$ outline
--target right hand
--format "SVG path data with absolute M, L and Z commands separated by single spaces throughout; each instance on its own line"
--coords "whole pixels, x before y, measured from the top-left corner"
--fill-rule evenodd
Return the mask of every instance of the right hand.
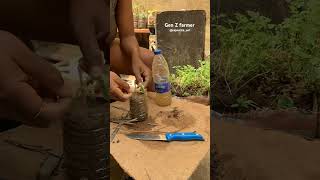
M 129 99 L 132 94 L 130 91 L 130 86 L 124 81 L 115 73 L 111 71 L 110 72 L 110 94 L 113 99 L 121 101 L 125 101 Z
M 85 71 L 93 78 L 99 78 L 103 73 L 104 63 L 103 56 L 101 50 L 107 49 L 107 44 L 106 46 L 105 40 L 108 34 L 109 24 L 109 13 L 107 10 L 109 6 L 105 0 L 70 0 L 70 12 L 71 22 L 75 36 L 78 41 L 79 45 L 84 57 L 84 64 L 82 67 L 86 66 L 86 69 L 82 69 Z

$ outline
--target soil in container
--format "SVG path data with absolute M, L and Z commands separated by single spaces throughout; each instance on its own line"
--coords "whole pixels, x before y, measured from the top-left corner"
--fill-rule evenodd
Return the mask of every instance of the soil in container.
M 97 100 L 96 98 L 88 96 L 82 88 L 80 88 L 79 93 L 74 97 L 69 111 L 64 121 L 63 132 L 64 162 L 64 166 L 66 169 L 67 176 L 71 179 L 79 179 L 84 178 L 88 180 L 103 179 L 108 178 L 109 171 L 108 162 L 109 149 L 108 144 L 108 133 L 109 129 L 108 117 L 109 115 L 107 109 L 109 105 L 108 101 Z
M 130 99 L 130 116 L 132 119 L 136 119 L 135 118 L 139 121 L 143 121 L 147 120 L 148 116 L 148 112 L 147 99 L 146 92 L 140 88 L 137 88 L 133 94 Z

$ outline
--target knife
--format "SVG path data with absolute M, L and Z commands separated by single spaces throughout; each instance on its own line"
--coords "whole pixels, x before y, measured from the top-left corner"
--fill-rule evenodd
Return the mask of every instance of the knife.
M 128 137 L 132 139 L 142 140 L 149 141 L 169 141 L 167 142 L 174 141 L 204 141 L 204 138 L 200 134 L 193 132 L 177 132 L 175 133 L 157 134 L 153 134 L 135 133 L 127 134 L 127 138 Z

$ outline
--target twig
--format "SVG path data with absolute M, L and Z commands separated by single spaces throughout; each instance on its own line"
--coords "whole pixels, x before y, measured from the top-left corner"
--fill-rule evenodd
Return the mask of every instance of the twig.
M 127 131 L 125 132 L 132 133 L 163 133 L 164 134 L 168 132 L 166 131 L 161 131 L 155 130 L 153 131 Z
M 224 107 L 228 107 L 227 106 L 220 97 L 216 94 L 215 95 L 216 99 L 220 101 L 224 106 Z
M 129 130 L 131 131 L 126 131 L 124 132 L 131 133 L 152 133 L 150 134 L 155 133 L 159 134 L 172 133 L 181 132 L 181 130 L 188 128 L 186 127 L 182 128 L 178 129 L 180 130 L 172 131 L 165 131 L 153 130 L 149 131 L 151 130 L 145 131 L 135 131 Z
M 218 117 L 222 117 L 223 115 L 215 111 L 211 110 L 211 113 L 212 111 L 214 115 L 215 113 Z
M 256 78 L 265 74 L 270 73 L 268 72 L 270 71 L 258 74 L 247 81 L 243 84 L 242 85 L 242 86 L 238 88 L 235 92 L 235 94 L 246 85 L 251 81 Z
M 119 123 L 113 132 L 111 136 L 111 142 L 112 142 L 118 132 L 123 124 L 128 122 L 132 122 L 138 120 L 136 119 L 137 118 L 133 119 L 122 121 Z
M 120 120 L 111 120 L 109 121 L 115 123 L 119 124 L 120 123 L 129 125 L 133 125 L 134 123 L 132 122 L 137 122 L 139 121 L 135 118 L 136 119 L 132 119 Z
M 227 81 L 227 71 L 225 71 L 224 76 L 224 80 L 228 88 L 229 92 L 231 96 L 233 95 L 230 87 L 228 82 Z M 227 66 L 229 66 L 230 62 L 228 60 L 227 62 Z
M 110 138 L 111 138 L 111 143 L 120 129 L 123 123 L 124 122 L 120 123 L 119 123 L 113 132 Z
M 151 179 L 146 168 L 145 169 L 146 173 L 149 180 L 151 180 Z
M 38 149 L 48 150 L 52 150 L 50 148 L 44 149 L 43 148 L 43 146 L 39 145 L 31 145 L 20 143 L 17 142 L 12 140 L 6 139 L 7 140 L 3 140 L 7 143 L 13 145 L 26 147 L 30 148 L 29 147 Z
M 52 150 L 49 148 L 43 148 L 43 146 L 31 145 L 21 143 L 11 140 L 7 139 L 3 141 L 10 145 L 14 146 L 27 150 L 34 152 L 38 152 L 42 154 L 48 154 L 58 158 L 60 158 L 62 157 L 54 153 L 50 152 Z
M 134 123 L 124 122 L 123 125 L 134 125 Z M 112 119 L 110 122 L 118 124 L 123 122 L 120 121 L 112 121 Z
M 121 110 L 128 112 L 130 110 L 127 110 L 127 109 L 115 106 L 111 106 L 111 107 Z
M 233 95 L 230 87 L 226 79 L 226 77 L 224 77 L 224 80 L 228 88 L 228 90 L 231 96 Z

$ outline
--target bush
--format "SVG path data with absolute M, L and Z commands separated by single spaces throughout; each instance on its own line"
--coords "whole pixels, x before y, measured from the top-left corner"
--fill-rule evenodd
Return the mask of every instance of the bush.
M 302 0 L 293 0 L 290 5 L 291 16 L 279 24 L 272 24 L 270 19 L 262 16 L 258 13 L 249 11 L 247 14 L 236 14 L 232 17 L 226 17 L 222 16 L 217 18 L 223 18 L 223 25 L 214 25 L 215 30 L 219 35 L 219 46 L 214 52 L 214 67 L 213 71 L 214 75 L 213 85 L 216 90 L 226 92 L 225 95 L 230 96 L 233 102 L 227 103 L 223 103 L 228 105 L 235 104 L 238 97 L 243 96 L 252 97 L 252 92 L 257 93 L 269 100 L 268 104 L 259 104 L 263 106 L 267 105 L 276 107 L 280 97 L 287 97 L 296 101 L 300 99 L 320 90 L 320 2 L 317 0 L 310 0 L 306 2 Z M 312 98 L 309 104 L 312 107 Z
M 200 64 L 198 68 L 196 68 L 190 65 L 178 66 L 174 67 L 176 70 L 176 74 L 172 74 L 171 76 L 171 80 L 173 93 L 177 95 L 178 96 L 184 96 L 197 95 L 195 96 L 205 95 L 205 96 L 209 95 L 210 87 L 210 59 L 209 57 L 202 61 L 199 61 L 199 65 Z

